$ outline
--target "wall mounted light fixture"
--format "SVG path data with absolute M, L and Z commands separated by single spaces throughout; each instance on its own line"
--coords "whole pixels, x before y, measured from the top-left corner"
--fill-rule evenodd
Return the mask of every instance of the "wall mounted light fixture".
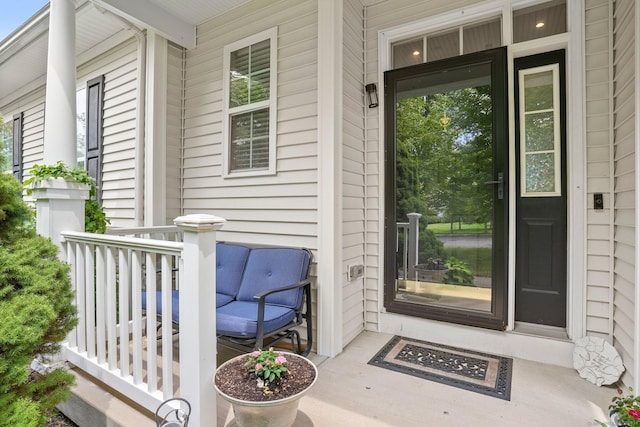
M 369 104 L 369 108 L 374 108 L 378 106 L 378 97 L 377 88 L 375 83 L 370 83 L 365 86 L 366 91 Z

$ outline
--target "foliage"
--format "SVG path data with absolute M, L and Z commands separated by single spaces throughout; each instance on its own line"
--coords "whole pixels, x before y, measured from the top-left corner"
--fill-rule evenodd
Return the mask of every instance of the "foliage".
M 436 235 L 431 230 L 427 229 L 420 232 L 418 245 L 419 245 L 418 263 L 420 263 L 424 260 L 429 263 L 429 259 L 439 259 L 444 260 L 446 256 L 443 243 L 437 239 Z
M 29 186 L 34 183 L 48 179 L 55 178 L 61 178 L 77 182 L 83 184 L 89 185 L 90 189 L 89 199 L 85 201 L 85 231 L 95 233 L 104 233 L 109 222 L 104 212 L 97 199 L 97 188 L 95 179 L 89 175 L 86 170 L 79 168 L 71 169 L 59 160 L 55 165 L 34 165 L 31 171 L 31 177 L 25 181 L 25 185 Z M 31 194 L 32 189 L 28 188 L 27 193 Z
M 4 218 L 0 222 L 0 227 L 3 231 L 3 241 L 0 247 L 0 335 L 0 407 L 2 411 L 0 426 L 15 426 L 36 427 L 42 425 L 57 403 L 67 397 L 73 380 L 72 375 L 62 369 L 56 369 L 44 375 L 30 373 L 29 366 L 32 360 L 39 356 L 44 358 L 59 351 L 59 344 L 76 324 L 75 311 L 67 265 L 57 259 L 58 249 L 50 240 L 36 234 L 35 230 L 22 226 L 32 213 L 26 205 L 21 208 L 6 209 Z M 20 183 L 11 175 L 0 173 L 0 198 L 6 204 L 17 206 L 24 203 L 19 196 Z M 6 203 L 11 196 L 16 199 L 11 203 Z
M 0 115 L 0 172 L 9 171 L 11 170 L 12 154 L 13 147 L 12 144 L 12 139 L 13 131 L 11 123 L 4 123 L 3 119 Z
M 283 374 L 288 371 L 287 365 L 287 361 L 282 352 L 276 352 L 272 347 L 268 350 L 256 350 L 250 354 L 245 365 L 249 367 L 249 372 L 253 373 L 267 385 L 277 379 L 280 379 Z
M 632 388 L 629 388 L 630 394 L 625 395 L 622 389 L 618 388 L 617 391 L 618 394 L 612 398 L 612 402 L 608 410 L 613 411 L 618 414 L 617 422 L 618 426 L 633 427 L 640 427 L 640 396 L 634 396 Z M 607 427 L 609 425 L 595 419 L 595 421 L 603 427 Z
M 474 276 L 491 277 L 492 273 L 492 252 L 491 248 L 471 247 L 447 246 L 446 250 L 447 256 L 451 257 L 452 256 L 467 264 Z
M 473 281 L 474 277 L 468 265 L 454 257 L 450 257 L 445 264 L 445 267 L 449 270 L 444 274 L 443 282 L 447 284 L 464 285 L 473 285 Z
M 492 109 L 490 86 L 479 86 L 425 95 L 421 94 L 398 100 L 396 107 L 396 219 L 401 222 L 408 213 L 417 212 L 433 223 L 433 218 L 449 222 L 452 233 L 454 222 L 490 224 L 492 212 L 492 187 L 483 184 L 491 180 L 493 172 Z M 433 244 L 432 230 L 420 232 L 419 245 L 419 260 L 435 257 L 444 258 L 442 245 Z
M 33 211 L 21 200 L 22 188 L 22 184 L 10 174 L 0 173 L 0 245 L 15 239 L 24 233 L 33 228 Z

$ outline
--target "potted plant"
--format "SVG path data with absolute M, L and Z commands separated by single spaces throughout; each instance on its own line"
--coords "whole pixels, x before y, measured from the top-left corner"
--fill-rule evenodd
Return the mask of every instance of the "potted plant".
M 448 270 L 442 258 L 438 257 L 430 257 L 426 259 L 426 263 L 420 264 L 415 265 L 415 269 L 418 274 L 418 280 L 423 281 L 435 283 L 442 283 L 444 277 Z
M 609 423 L 608 425 L 600 421 L 595 421 L 603 427 L 640 427 L 640 396 L 635 396 L 633 393 L 633 389 L 630 388 L 630 394 L 625 395 L 622 389 L 618 388 L 617 391 L 618 394 L 612 398 L 612 402 L 609 408 Z
M 271 426 L 286 427 L 291 426 L 296 418 L 299 400 L 315 383 L 317 378 L 317 368 L 311 361 L 302 356 L 287 352 L 279 352 L 270 347 L 268 350 L 257 350 L 251 353 L 238 356 L 224 363 L 217 369 L 214 379 L 215 389 L 223 398 L 232 404 L 236 425 L 240 427 L 261 426 Z

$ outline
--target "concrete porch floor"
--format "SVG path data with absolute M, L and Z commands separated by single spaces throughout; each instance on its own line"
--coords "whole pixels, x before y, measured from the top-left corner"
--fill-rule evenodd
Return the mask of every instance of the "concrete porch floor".
M 596 426 L 594 419 L 605 421 L 605 412 L 611 398 L 616 392 L 614 386 L 598 387 L 579 377 L 576 370 L 514 359 L 510 402 L 380 368 L 366 364 L 393 336 L 365 331 L 348 345 L 343 352 L 335 358 L 324 358 L 313 354 L 309 357 L 318 365 L 319 377 L 315 387 L 301 400 L 295 427 L 356 426 L 417 426 L 452 427 L 463 426 L 486 427 L 506 426 L 535 427 L 556 425 L 561 426 Z M 104 389 L 98 387 L 80 376 L 71 400 L 60 406 L 61 410 L 82 427 L 121 426 L 141 427 L 155 425 L 150 414 L 135 410 Z M 91 418 L 77 419 L 69 411 L 78 406 L 78 399 L 90 400 L 92 395 L 98 400 L 97 405 L 102 414 Z M 229 404 L 219 397 L 217 403 L 218 427 L 235 427 L 233 412 Z M 233 356 L 221 348 L 221 356 Z

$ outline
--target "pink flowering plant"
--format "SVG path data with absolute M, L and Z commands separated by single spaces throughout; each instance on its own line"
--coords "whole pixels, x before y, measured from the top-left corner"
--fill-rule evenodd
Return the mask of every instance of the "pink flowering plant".
M 282 375 L 288 371 L 287 364 L 287 360 L 282 352 L 275 352 L 273 347 L 268 350 L 257 350 L 250 353 L 246 362 L 245 365 L 249 367 L 249 372 L 253 373 L 267 385 L 277 379 L 280 379 Z
M 611 412 L 618 415 L 613 415 L 612 419 L 616 421 L 617 425 L 621 427 L 640 427 L 640 396 L 633 395 L 633 389 L 629 387 L 630 394 L 625 395 L 622 389 L 618 388 L 617 391 L 618 394 L 612 398 L 612 402 L 609 408 Z M 600 425 L 606 427 L 609 425 L 599 422 Z

